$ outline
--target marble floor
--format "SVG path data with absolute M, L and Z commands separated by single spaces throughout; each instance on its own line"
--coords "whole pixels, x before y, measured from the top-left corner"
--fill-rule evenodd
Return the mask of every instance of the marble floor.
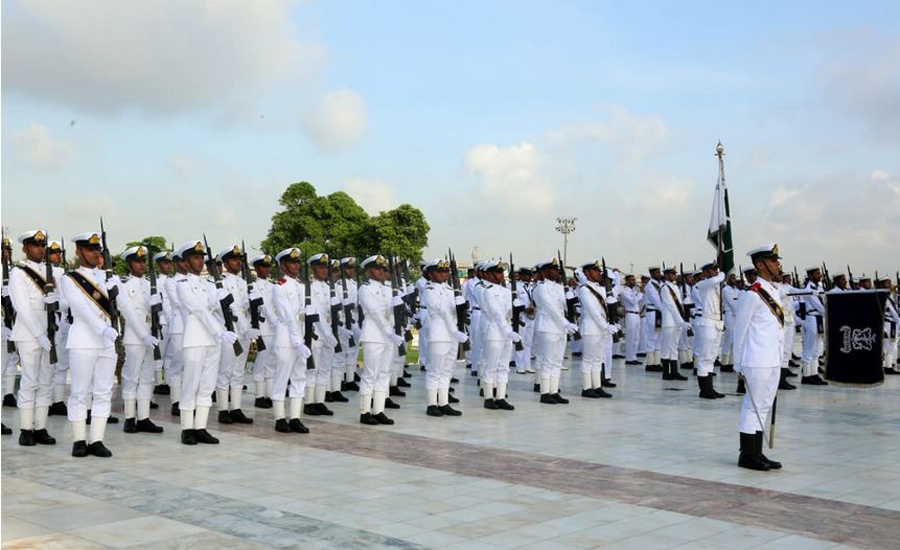
M 115 455 L 110 459 L 70 457 L 71 431 L 65 419 L 51 416 L 49 430 L 60 442 L 54 446 L 20 447 L 15 435 L 2 437 L 2 548 L 543 548 L 730 548 L 897 548 L 900 535 L 900 377 L 889 377 L 884 385 L 871 389 L 805 386 L 779 393 L 775 449 L 766 453 L 786 465 L 781 471 L 757 472 L 736 468 L 738 450 L 736 376 L 728 373 L 716 377 L 717 388 L 729 397 L 714 401 L 698 400 L 696 381 L 665 382 L 656 374 L 615 361 L 613 399 L 581 399 L 577 359 L 563 375 L 562 392 L 573 401 L 568 405 L 541 405 L 531 390 L 531 377 L 511 373 L 510 401 L 517 407 L 513 412 L 483 410 L 475 381 L 461 363 L 457 370 L 460 418 L 435 418 L 424 415 L 424 373 L 410 369 L 412 387 L 392 414 L 395 426 L 373 427 L 359 425 L 356 393 L 347 404 L 332 404 L 336 416 L 305 419 L 310 435 L 276 434 L 270 410 L 256 410 L 246 394 L 243 409 L 256 420 L 252 426 L 219 426 L 213 417 L 209 430 L 221 439 L 220 446 L 181 446 L 178 425 L 168 413 L 168 397 L 156 397 L 161 407 L 150 416 L 166 430 L 160 435 L 122 433 L 121 424 L 109 426 L 105 442 Z M 17 411 L 3 408 L 3 423 L 17 427 Z

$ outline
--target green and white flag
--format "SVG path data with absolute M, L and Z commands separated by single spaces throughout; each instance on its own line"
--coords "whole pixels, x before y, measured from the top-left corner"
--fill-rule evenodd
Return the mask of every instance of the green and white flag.
M 717 261 L 721 271 L 728 275 L 735 272 L 735 267 L 728 193 L 725 181 L 723 159 L 719 154 L 719 175 L 715 190 L 713 203 L 707 238 L 710 243 L 717 251 Z

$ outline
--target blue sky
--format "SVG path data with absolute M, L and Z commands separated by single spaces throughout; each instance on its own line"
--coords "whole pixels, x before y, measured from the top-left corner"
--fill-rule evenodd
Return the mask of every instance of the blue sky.
M 451 245 L 460 257 L 515 254 L 519 263 L 553 256 L 563 241 L 553 228 L 558 215 L 579 218 L 569 242 L 569 264 L 603 255 L 610 264 L 639 271 L 652 262 L 703 262 L 714 253 L 704 240 L 717 168 L 713 153 L 717 140 L 723 140 L 738 253 L 770 241 L 779 241 L 788 266 L 852 264 L 855 272 L 896 270 L 900 256 L 900 63 L 900 8 L 893 2 L 555 2 L 535 1 L 402 2 L 165 0 L 150 3 L 7 1 L 2 11 L 2 222 L 13 234 L 38 225 L 58 236 L 94 229 L 102 212 L 114 247 L 149 234 L 161 234 L 178 243 L 206 231 L 216 249 L 241 238 L 255 245 L 265 236 L 280 193 L 293 181 L 310 180 L 322 195 L 344 189 L 372 213 L 407 202 L 423 210 L 432 227 L 429 254 L 438 256 Z M 49 197 L 52 215 L 40 212 Z

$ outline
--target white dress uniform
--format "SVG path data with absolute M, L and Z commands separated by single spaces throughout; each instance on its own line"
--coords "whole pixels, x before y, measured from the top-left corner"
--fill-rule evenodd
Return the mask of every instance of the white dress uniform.
M 641 338 L 641 310 L 643 306 L 643 295 L 635 284 L 634 288 L 626 285 L 621 294 L 625 311 L 625 349 L 626 363 L 634 363 L 638 362 L 637 355 Z
M 58 362 L 54 364 L 51 413 L 57 414 L 53 409 L 58 406 L 60 414 L 64 408 L 65 394 L 69 369 L 69 356 L 66 344 L 70 327 L 70 308 L 61 289 L 61 282 L 65 272 L 63 268 L 54 265 L 53 269 L 54 279 L 57 283 L 57 289 L 59 301 L 59 307 L 57 313 L 57 327 L 56 340 Z M 51 245 L 57 241 L 51 241 Z
M 422 301 L 426 287 L 431 282 L 422 275 L 414 282 L 415 291 L 419 297 L 420 305 L 417 315 L 420 326 L 418 332 L 419 365 L 426 368 L 428 353 L 428 348 L 427 325 L 425 320 L 427 317 L 427 311 L 424 311 Z
M 678 365 L 678 341 L 682 332 L 688 325 L 683 316 L 683 306 L 677 285 L 673 282 L 665 281 L 661 287 L 660 292 L 660 300 L 662 305 L 661 358 L 665 373 L 678 377 L 677 369 Z
M 331 303 L 330 288 L 327 282 L 313 278 L 310 284 L 311 306 L 319 317 L 314 327 L 317 338 L 313 340 L 311 348 L 316 369 L 307 373 L 310 378 L 310 382 L 307 386 L 305 395 L 306 399 L 306 405 L 303 412 L 310 411 L 311 405 L 316 405 L 317 414 L 333 414 L 325 405 L 326 394 L 331 391 L 331 377 L 335 356 L 335 348 L 337 341 L 332 332 L 331 325 Z M 328 257 L 324 255 L 324 262 L 330 266 Z M 317 256 L 313 256 L 309 261 L 316 261 Z
M 791 285 L 780 283 L 774 284 L 778 288 L 783 308 L 785 320 L 784 327 L 784 350 L 782 364 L 782 369 L 788 369 L 790 360 L 792 356 L 796 321 L 795 320 L 793 289 Z
M 160 273 L 157 266 L 153 267 L 157 270 L 157 292 L 160 296 L 162 308 L 161 315 L 159 316 L 160 330 L 159 346 L 162 356 L 160 360 L 154 362 L 154 375 L 155 385 L 159 386 L 163 385 L 168 387 L 169 395 L 171 395 L 171 386 L 168 373 L 166 369 L 167 365 L 165 361 L 169 342 L 169 327 L 168 323 L 171 316 L 170 312 L 172 305 L 167 292 L 167 281 L 171 276 Z M 163 252 L 153 256 L 153 261 L 157 263 L 159 258 L 170 259 L 167 252 Z
M 885 308 L 883 346 L 883 367 L 887 374 L 896 374 L 896 370 L 894 366 L 898 356 L 898 332 L 900 332 L 900 315 L 894 302 L 890 295 L 885 303 Z
M 245 369 L 251 338 L 255 333 L 251 334 L 248 287 L 246 281 L 238 274 L 225 271 L 221 276 L 222 288 L 233 297 L 231 308 L 234 330 L 243 351 L 239 356 L 234 353 L 234 345 L 227 343 L 222 343 L 216 383 L 216 403 L 219 414 L 219 421 L 226 423 L 252 423 L 252 419 L 246 417 L 241 411 Z M 219 258 L 225 259 L 228 255 L 240 257 L 242 253 L 240 247 L 234 246 L 219 252 Z
M 453 289 L 447 284 L 430 281 L 424 287 L 421 294 L 422 306 L 420 311 L 423 327 L 428 327 L 424 332 L 427 339 L 426 347 L 427 351 L 425 385 L 427 401 L 427 413 L 431 416 L 444 416 L 443 407 L 449 407 L 449 389 L 460 343 L 466 341 L 467 335 L 457 330 L 456 300 Z M 433 266 L 438 266 L 441 262 L 434 262 Z M 422 342 L 422 332 L 420 332 L 420 342 Z
M 653 371 L 660 370 L 661 359 L 662 334 L 661 336 L 662 327 L 657 325 L 657 319 L 661 320 L 663 306 L 662 305 L 660 292 L 664 282 L 651 279 L 644 288 L 645 314 L 648 319 L 645 326 L 647 333 L 648 354 L 645 369 Z
M 189 445 L 190 435 L 194 435 L 197 442 L 219 443 L 206 430 L 209 411 L 212 404 L 211 394 L 215 389 L 220 360 L 224 343 L 232 344 L 236 338 L 236 334 L 227 331 L 220 317 L 221 308 L 216 287 L 211 281 L 193 273 L 189 273 L 176 283 L 178 299 L 183 309 L 184 321 L 183 350 L 184 364 L 182 380 L 182 393 L 179 403 L 182 431 L 182 441 Z M 198 241 L 192 241 L 181 246 L 181 255 L 202 253 L 202 244 Z
M 577 289 L 577 295 L 581 305 L 580 331 L 584 345 L 581 365 L 582 387 L 582 397 L 611 397 L 602 389 L 603 373 L 603 368 L 611 353 L 611 336 L 617 330 L 617 326 L 609 324 L 608 310 L 605 289 L 596 283 L 582 278 Z
M 68 299 L 73 318 L 67 342 L 70 355 L 71 387 L 68 403 L 68 417 L 72 424 L 75 444 L 84 443 L 88 408 L 91 410 L 90 446 L 102 445 L 107 420 L 110 415 L 112 389 L 117 358 L 115 342 L 118 335 L 110 318 L 108 285 L 116 284 L 113 280 L 107 281 L 105 273 L 98 269 L 81 267 L 67 274 L 62 283 L 63 292 Z M 81 235 L 72 240 L 83 242 L 88 240 Z
M 186 279 L 187 274 L 175 272 L 175 274 L 165 279 L 165 298 L 163 304 L 167 302 L 171 305 L 167 311 L 164 307 L 164 314 L 167 314 L 167 324 L 168 328 L 166 348 L 163 359 L 166 378 L 170 388 L 171 411 L 173 415 L 180 415 L 179 405 L 182 392 L 182 385 L 184 366 L 184 347 L 183 343 L 185 310 L 178 296 L 177 289 L 180 281 Z
M 469 324 L 470 346 L 468 362 L 471 366 L 472 374 L 477 375 L 479 364 L 481 357 L 480 323 L 482 311 L 478 302 L 481 280 L 476 276 L 474 276 L 461 285 L 462 293 L 469 305 Z
M 559 379 L 565 352 L 567 334 L 574 334 L 578 327 L 565 318 L 566 307 L 565 290 L 560 283 L 544 279 L 537 283 L 533 296 L 535 301 L 536 315 L 534 328 L 537 365 L 540 376 L 540 390 L 542 402 L 548 402 L 548 397 L 559 394 Z M 554 260 L 541 265 L 542 267 L 559 264 Z
M 337 357 L 337 361 L 334 368 L 343 374 L 345 389 L 348 384 L 355 384 L 354 379 L 358 366 L 359 342 L 360 332 L 359 321 L 356 317 L 358 286 L 354 279 L 345 278 L 341 285 L 346 285 L 346 296 L 343 300 L 343 307 L 349 307 L 353 313 L 351 317 L 353 322 L 349 327 L 346 318 L 341 318 L 344 322 L 344 329 L 341 333 L 341 341 L 342 351 Z M 355 259 L 349 258 L 341 259 L 343 269 L 351 259 L 355 266 Z M 359 388 L 354 385 L 347 389 Z M 351 335 L 353 341 L 351 346 Z
M 511 292 L 509 288 L 482 280 L 483 287 L 480 294 L 480 302 L 482 310 L 481 327 L 482 349 L 482 368 L 479 372 L 481 379 L 486 409 L 498 408 L 496 400 L 505 400 L 508 383 L 509 359 L 514 341 L 521 340 L 520 336 L 514 332 L 511 325 L 512 313 L 512 303 Z M 497 263 L 493 269 L 502 269 L 502 264 Z
M 715 360 L 719 354 L 724 328 L 724 323 L 722 311 L 722 300 L 721 285 L 725 278 L 725 273 L 720 273 L 713 277 L 707 278 L 694 285 L 694 292 L 698 299 L 697 303 L 701 312 L 700 316 L 696 319 L 696 325 L 698 329 L 695 339 L 697 354 L 697 361 L 696 365 L 698 377 L 707 377 L 713 372 Z
M 265 344 L 265 349 L 258 351 L 251 375 L 254 382 L 256 399 L 265 398 L 271 398 L 277 364 L 277 355 L 275 351 L 275 337 L 278 318 L 275 310 L 273 293 L 276 285 L 272 281 L 265 279 L 257 279 L 254 283 L 254 291 L 262 297 L 261 317 L 259 325 L 259 336 Z
M 802 375 L 804 379 L 818 378 L 818 360 L 823 350 L 824 344 L 824 316 L 825 312 L 824 297 L 825 288 L 821 283 L 814 283 L 811 279 L 804 288 L 812 294 L 804 296 L 802 299 L 806 309 L 806 316 L 803 329 L 801 363 Z
M 361 332 L 360 341 L 363 348 L 363 367 L 360 384 L 360 403 L 361 423 L 372 424 L 372 419 L 381 424 L 394 424 L 392 420 L 383 413 L 389 388 L 392 361 L 397 354 L 397 348 L 403 341 L 403 337 L 394 332 L 393 304 L 398 304 L 402 300 L 399 296 L 393 297 L 390 285 L 370 278 L 358 288 L 359 304 L 364 316 Z M 364 270 L 371 263 L 387 267 L 383 256 L 369 257 L 360 264 Z
M 516 372 L 520 374 L 531 373 L 535 372 L 531 364 L 534 329 L 534 314 L 526 311 L 534 307 L 533 296 L 534 283 L 530 282 L 523 282 L 519 281 L 517 288 L 517 305 L 523 308 L 523 312 L 520 316 L 520 320 L 521 324 L 518 331 L 522 339 L 522 349 L 513 351 L 514 359 L 516 366 Z
M 146 429 L 152 424 L 149 420 L 150 402 L 154 386 L 153 348 L 159 341 L 151 335 L 150 317 L 151 307 L 150 282 L 144 277 L 130 276 L 119 283 L 117 302 L 121 314 L 125 321 L 125 326 L 122 341 L 125 348 L 125 360 L 121 375 L 121 389 L 125 412 L 125 432 L 152 431 L 158 433 L 153 429 Z M 137 252 L 129 249 L 122 255 L 124 259 Z M 141 425 L 141 429 L 136 428 L 135 422 Z M 157 294 L 156 300 L 162 300 Z
M 276 430 L 284 432 L 293 431 L 304 433 L 301 427 L 302 423 L 299 419 L 307 385 L 307 361 L 312 351 L 304 344 L 305 330 L 305 287 L 298 279 L 284 275 L 275 285 L 272 292 L 274 311 L 278 319 L 274 344 L 277 362 L 271 397 L 273 401 L 273 415 L 276 422 Z M 280 261 L 282 257 L 289 255 L 299 261 L 300 250 L 296 249 L 288 249 L 276 255 L 276 261 Z M 287 392 L 289 402 L 287 414 L 291 424 L 286 431 L 283 426 L 286 414 L 284 401 Z
M 728 365 L 733 365 L 733 329 L 737 303 L 741 293 L 736 287 L 726 283 L 722 290 L 722 304 L 724 324 L 724 330 L 722 339 L 720 361 L 723 366 Z
M 34 432 L 41 432 L 41 436 L 45 435 L 47 418 L 52 399 L 52 387 L 53 367 L 49 361 L 50 342 L 47 336 L 47 317 L 44 291 L 46 264 L 26 260 L 11 270 L 8 289 L 16 317 L 9 340 L 15 342 L 19 360 L 21 364 L 21 377 L 18 397 L 19 421 L 24 437 L 20 437 L 20 444 L 34 445 Z M 19 243 L 40 234 L 39 241 L 46 240 L 42 231 L 32 231 L 19 236 Z M 27 268 L 33 275 L 25 274 Z M 28 438 L 31 442 L 22 442 Z
M 688 365 L 693 362 L 692 353 L 694 336 L 691 334 L 692 330 L 691 321 L 693 310 L 695 306 L 692 293 L 693 286 L 685 282 L 683 288 L 679 287 L 679 296 L 684 307 L 687 324 L 684 325 L 679 336 L 678 349 L 678 364 L 693 367 L 693 365 Z

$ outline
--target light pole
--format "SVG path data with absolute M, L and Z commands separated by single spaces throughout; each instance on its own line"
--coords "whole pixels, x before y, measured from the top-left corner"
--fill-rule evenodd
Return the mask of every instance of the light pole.
M 573 217 L 569 218 L 558 217 L 556 220 L 557 224 L 555 229 L 564 235 L 563 263 L 567 265 L 567 243 L 568 235 L 574 231 L 577 218 Z

